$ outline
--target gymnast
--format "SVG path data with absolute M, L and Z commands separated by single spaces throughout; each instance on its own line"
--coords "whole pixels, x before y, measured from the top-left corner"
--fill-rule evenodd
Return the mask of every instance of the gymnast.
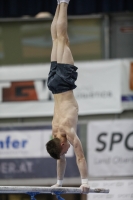
M 46 148 L 51 157 L 57 160 L 57 183 L 53 187 L 61 187 L 63 182 L 64 175 L 66 166 L 66 160 L 65 156 L 71 144 L 73 146 L 76 158 L 77 165 L 80 173 L 81 179 L 81 185 L 80 187 L 83 193 L 89 193 L 88 175 L 87 171 L 87 165 L 83 150 L 82 145 L 76 133 L 77 132 L 78 114 L 78 105 L 73 93 L 73 91 L 76 87 L 75 82 L 77 79 L 77 71 L 78 67 L 74 66 L 74 61 L 69 45 L 69 40 L 67 32 L 67 11 L 68 5 L 70 0 L 58 0 L 57 4 L 58 3 L 56 11 L 51 27 L 51 32 L 53 44 L 51 55 L 51 66 L 50 71 L 48 76 L 48 80 L 47 84 L 50 91 L 52 91 L 54 98 L 54 114 L 52 122 L 52 131 L 53 139 L 46 144 Z

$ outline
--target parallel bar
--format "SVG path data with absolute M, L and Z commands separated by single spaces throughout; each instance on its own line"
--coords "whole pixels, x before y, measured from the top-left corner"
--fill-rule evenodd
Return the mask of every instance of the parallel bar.
M 40 194 L 45 193 L 53 193 L 58 191 L 59 192 L 62 194 L 78 194 L 82 193 L 81 189 L 80 188 L 72 187 L 60 187 L 56 188 L 48 187 L 38 187 L 22 186 L 0 186 L 0 193 L 7 194 L 13 194 L 17 193 L 15 194 L 22 193 L 20 194 L 25 193 L 36 193 Z M 96 189 L 90 188 L 89 193 L 109 193 L 109 189 L 99 188 L 94 188 Z

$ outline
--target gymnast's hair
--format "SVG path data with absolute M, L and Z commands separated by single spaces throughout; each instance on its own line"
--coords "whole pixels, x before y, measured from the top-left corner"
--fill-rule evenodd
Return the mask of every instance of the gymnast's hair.
M 60 159 L 60 155 L 62 148 L 60 143 L 60 139 L 59 138 L 55 138 L 51 140 L 46 144 L 46 148 L 51 157 L 53 157 L 55 159 Z

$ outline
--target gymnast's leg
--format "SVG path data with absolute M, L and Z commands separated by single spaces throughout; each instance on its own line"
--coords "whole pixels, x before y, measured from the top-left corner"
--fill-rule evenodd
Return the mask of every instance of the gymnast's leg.
M 51 33 L 53 45 L 52 44 L 51 59 L 51 65 L 48 77 L 47 84 L 47 85 L 50 91 L 51 90 L 53 93 L 54 91 L 52 85 L 51 87 L 52 82 L 54 85 L 54 77 L 56 73 L 57 63 L 57 48 L 58 44 L 57 35 L 57 22 L 59 14 L 60 6 L 58 3 L 54 18 L 53 19 L 51 26 Z
M 65 1 L 60 0 L 60 9 L 58 18 L 57 23 L 57 39 L 58 43 L 57 48 L 57 63 L 62 63 L 67 64 L 74 65 L 74 62 L 73 57 L 71 51 L 69 47 L 69 40 L 67 32 L 67 12 L 68 4 L 68 0 L 64 0 L 67 2 L 63 2 Z
M 51 55 L 51 68 L 49 73 L 48 80 L 47 84 L 49 89 L 51 90 L 53 94 L 57 94 L 72 90 L 76 88 L 75 82 L 77 78 L 77 67 L 74 66 L 74 62 L 73 57 L 71 51 L 69 47 L 69 41 L 67 31 L 67 12 L 68 4 L 69 0 L 57 0 L 59 1 L 59 3 L 56 10 L 55 16 L 52 23 L 51 28 L 51 32 L 53 43 L 53 45 Z
M 56 61 L 57 61 L 57 48 L 58 44 L 57 35 L 57 22 L 59 14 L 60 6 L 58 3 L 55 15 L 51 25 L 51 33 L 53 44 L 51 55 L 51 62 Z

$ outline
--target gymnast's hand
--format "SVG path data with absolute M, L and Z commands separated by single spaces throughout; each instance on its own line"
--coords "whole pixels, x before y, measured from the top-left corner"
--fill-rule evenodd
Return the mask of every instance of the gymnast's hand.
M 61 187 L 63 186 L 56 183 L 56 184 L 50 187 L 54 188 Z M 55 195 L 54 191 L 53 193 L 52 191 L 52 195 Z
M 85 194 L 89 193 L 90 186 L 87 184 L 82 184 L 80 187 L 81 190 L 83 194 Z

